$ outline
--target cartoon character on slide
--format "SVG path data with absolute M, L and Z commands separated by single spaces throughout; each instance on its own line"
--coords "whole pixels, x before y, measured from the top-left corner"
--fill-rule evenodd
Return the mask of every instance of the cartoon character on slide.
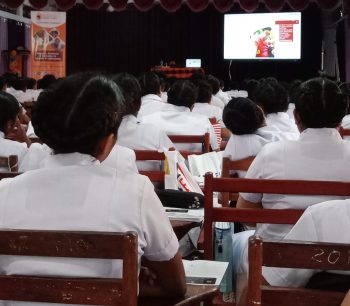
M 256 57 L 261 58 L 268 58 L 274 57 L 274 51 L 275 45 L 271 27 L 266 27 L 259 30 L 255 31 L 251 37 L 254 40 L 256 48 Z

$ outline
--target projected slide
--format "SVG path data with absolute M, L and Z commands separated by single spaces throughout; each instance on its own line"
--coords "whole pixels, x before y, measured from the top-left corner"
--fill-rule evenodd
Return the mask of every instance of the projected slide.
M 252 14 L 226 14 L 224 24 L 224 59 L 265 59 L 269 60 L 280 59 L 300 59 L 301 51 L 301 12 L 292 12 L 290 13 L 274 13 Z

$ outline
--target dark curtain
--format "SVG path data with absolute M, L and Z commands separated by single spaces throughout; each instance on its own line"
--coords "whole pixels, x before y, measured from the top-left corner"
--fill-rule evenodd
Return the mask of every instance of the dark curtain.
M 14 20 L 9 19 L 7 20 L 8 24 L 8 49 L 10 50 L 15 49 L 20 46 L 25 47 L 25 24 Z
M 147 12 L 141 12 L 132 5 L 128 5 L 127 10 L 120 12 L 107 12 L 103 10 L 94 11 L 88 10 L 81 6 L 76 7 L 67 12 L 68 39 L 67 44 L 67 67 L 69 73 L 87 70 L 98 70 L 112 73 L 126 71 L 137 74 L 160 63 L 175 60 L 177 64 L 184 65 L 186 58 L 202 58 L 202 64 L 207 73 L 211 73 L 222 78 L 228 83 L 229 76 L 229 61 L 223 59 L 223 14 L 217 11 L 211 3 L 207 9 L 199 13 L 192 12 L 185 4 L 174 13 L 167 13 L 160 5 L 156 5 Z M 290 80 L 296 78 L 308 78 L 316 75 L 320 67 L 320 58 L 322 34 L 321 15 L 319 7 L 315 4 L 310 4 L 302 15 L 302 61 L 282 61 L 268 62 L 246 61 L 233 61 L 231 67 L 232 82 L 240 82 L 245 78 L 272 75 L 284 80 Z M 230 12 L 243 12 L 239 4 L 235 4 Z M 260 5 L 258 12 L 268 11 L 264 5 Z M 290 11 L 290 7 L 286 6 L 281 11 Z

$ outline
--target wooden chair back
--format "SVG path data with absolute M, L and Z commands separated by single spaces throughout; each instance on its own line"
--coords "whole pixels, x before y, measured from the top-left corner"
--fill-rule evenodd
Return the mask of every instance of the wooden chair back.
M 23 173 L 19 172 L 0 172 L 0 180 L 6 178 L 12 178 L 17 176 Z
M 136 157 L 136 161 L 160 161 L 160 162 L 165 160 L 165 154 L 162 152 L 155 151 L 151 150 L 134 150 Z M 139 170 L 140 174 L 148 176 L 151 181 L 155 183 L 164 183 L 165 175 L 165 171 L 163 170 L 159 170 L 157 171 L 140 171 Z
M 255 157 L 256 156 L 251 156 L 246 158 L 238 160 L 232 160 L 228 157 L 224 157 L 222 163 L 222 172 L 221 176 L 227 178 L 231 177 L 231 171 L 247 171 L 249 168 Z M 228 207 L 229 205 L 230 200 L 232 200 L 237 201 L 238 197 L 238 193 L 234 193 L 225 192 L 221 193 L 221 203 L 223 207 Z
M 213 207 L 213 192 L 236 192 L 263 193 L 276 194 L 299 195 L 314 195 L 337 196 L 350 196 L 350 182 L 322 181 L 284 180 L 241 179 L 239 178 L 213 178 L 212 174 L 208 173 L 205 177 L 205 183 L 204 192 L 205 198 L 204 239 L 204 258 L 211 260 L 213 257 L 213 222 L 232 222 L 255 223 L 286 224 L 295 224 L 303 212 L 303 210 L 297 209 L 246 209 L 223 207 Z
M 344 298 L 346 293 L 306 289 L 266 286 L 262 286 L 262 266 L 283 268 L 329 270 L 350 270 L 349 260 L 350 244 L 321 243 L 281 240 L 283 241 L 266 241 L 258 237 L 253 236 L 249 238 L 249 265 L 248 288 L 248 306 L 258 305 L 267 306 L 277 305 L 292 306 L 298 305 L 301 306 L 320 306 L 324 305 L 331 306 L 339 306 Z
M 340 127 L 339 130 L 339 132 L 342 138 L 347 137 L 349 137 L 350 135 L 350 129 L 346 129 L 342 127 Z
M 123 271 L 122 278 L 73 278 L 24 275 L 0 275 L 0 300 L 24 301 L 54 303 L 71 304 L 137 306 L 138 267 L 137 234 L 133 232 L 120 233 L 102 232 L 79 232 L 57 231 L 9 230 L 0 230 L 0 255 L 80 258 L 113 259 L 123 259 Z
M 195 154 L 199 154 L 208 153 L 210 150 L 210 138 L 209 133 L 205 133 L 204 135 L 168 135 L 168 136 L 173 143 L 200 143 L 202 146 L 202 150 L 193 152 L 189 151 L 180 151 L 181 154 L 187 159 L 188 155 Z
M 7 157 L 0 157 L 0 168 L 6 168 L 8 172 L 17 172 L 18 170 L 18 156 L 16 155 L 11 155 Z

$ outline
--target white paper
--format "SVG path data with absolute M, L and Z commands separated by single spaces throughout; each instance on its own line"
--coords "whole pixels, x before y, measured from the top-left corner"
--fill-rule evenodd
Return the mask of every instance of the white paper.
M 169 207 L 164 207 L 167 215 L 170 220 L 189 221 L 198 222 L 202 222 L 204 219 L 204 210 L 203 208 L 199 209 L 181 209 Z M 179 211 L 177 212 L 173 212 L 174 210 Z
M 220 285 L 221 282 L 228 266 L 228 262 L 209 261 L 205 260 L 195 260 L 193 261 L 183 260 L 183 264 L 185 269 L 185 273 L 186 277 L 197 277 L 212 278 L 216 278 L 215 285 Z

